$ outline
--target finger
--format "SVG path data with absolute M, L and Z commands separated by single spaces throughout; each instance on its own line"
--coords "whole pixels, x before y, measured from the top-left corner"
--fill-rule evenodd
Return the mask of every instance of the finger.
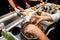
M 37 19 L 34 17 L 33 17 L 29 20 L 32 22 L 33 22 Z
M 24 32 L 25 34 L 29 32 L 28 30 L 24 30 Z
M 40 0 L 40 2 L 43 2 L 43 0 Z
M 42 21 L 42 19 L 38 19 L 40 20 L 37 20 L 35 25 L 39 24 L 38 23 Z
M 38 15 L 34 15 L 31 17 L 36 17 Z
M 30 30 L 25 30 L 24 32 L 25 34 L 29 34 L 34 33 Z

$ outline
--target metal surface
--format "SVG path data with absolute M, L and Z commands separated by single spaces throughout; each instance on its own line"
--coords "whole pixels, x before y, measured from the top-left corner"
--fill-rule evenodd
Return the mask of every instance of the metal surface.
M 8 20 L 13 17 L 18 15 L 16 14 L 18 13 L 14 13 L 12 14 L 0 19 L 0 23 L 4 21 Z

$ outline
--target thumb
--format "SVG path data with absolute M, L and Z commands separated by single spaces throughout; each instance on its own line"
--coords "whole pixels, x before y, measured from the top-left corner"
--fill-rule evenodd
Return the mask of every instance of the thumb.
M 35 25 L 36 25 L 43 20 L 41 19 L 39 19 L 37 20 Z

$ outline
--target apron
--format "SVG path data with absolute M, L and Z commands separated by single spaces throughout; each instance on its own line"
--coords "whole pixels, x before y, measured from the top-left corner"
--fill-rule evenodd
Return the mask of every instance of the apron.
M 25 0 L 16 0 L 16 4 L 25 9 L 26 9 L 26 7 Z
M 30 0 L 26 1 L 28 2 L 28 5 L 29 3 L 31 7 L 36 5 L 40 3 L 40 1 L 28 1 Z

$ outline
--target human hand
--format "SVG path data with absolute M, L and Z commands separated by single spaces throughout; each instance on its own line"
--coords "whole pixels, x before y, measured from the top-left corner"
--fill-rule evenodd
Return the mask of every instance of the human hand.
M 40 0 L 40 2 L 43 2 L 43 0 Z
M 29 8 L 30 6 L 26 1 L 26 8 Z
M 45 3 L 43 1 L 42 3 L 41 1 L 40 6 L 43 7 Z
M 20 10 L 16 8 L 14 8 L 15 12 L 18 13 L 20 12 Z
M 18 8 L 20 11 L 24 11 L 24 9 L 18 6 Z
M 29 33 L 27 34 L 32 34 L 36 36 L 38 36 L 35 34 L 38 34 L 39 30 L 40 30 L 38 26 L 31 24 L 29 24 L 24 30 L 25 35 L 26 34 Z
M 19 8 L 21 9 L 19 10 L 23 12 L 25 10 L 23 8 Z
M 29 34 L 33 35 L 37 38 L 39 39 L 37 40 L 49 40 L 47 36 L 46 38 L 46 35 L 42 32 L 38 26 L 31 24 L 30 24 L 27 26 L 26 27 L 24 31 L 25 34 Z
M 31 23 L 35 23 L 36 25 L 41 21 L 44 19 L 40 18 L 40 16 L 36 15 L 35 15 L 31 17 L 30 21 Z
M 41 16 L 35 15 L 31 17 L 30 21 L 31 23 L 35 22 L 37 24 L 42 21 L 51 21 L 52 20 L 51 16 Z
M 27 3 L 26 8 L 30 8 L 30 5 L 28 4 Z

